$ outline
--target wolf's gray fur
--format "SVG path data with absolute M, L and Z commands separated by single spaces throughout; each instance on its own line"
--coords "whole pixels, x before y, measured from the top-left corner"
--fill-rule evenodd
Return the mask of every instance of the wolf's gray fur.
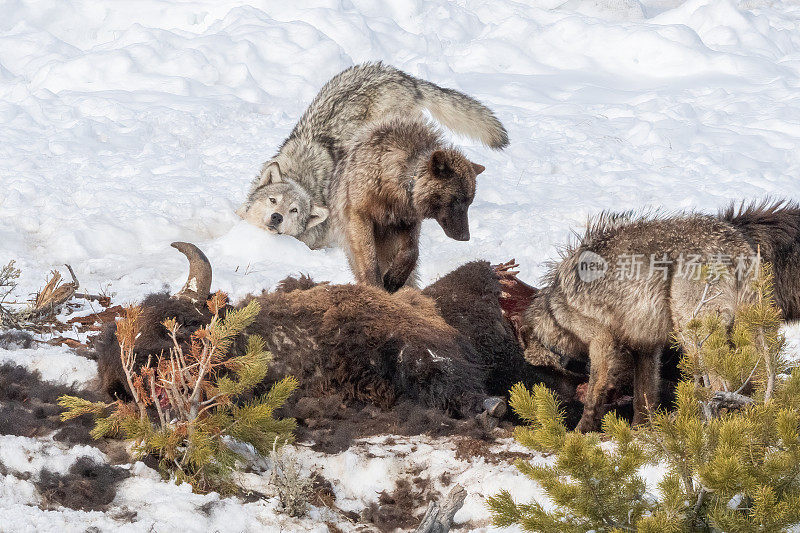
M 588 357 L 590 362 L 590 380 L 579 430 L 597 430 L 602 414 L 598 409 L 606 403 L 611 390 L 633 365 L 634 373 L 634 423 L 642 422 L 649 404 L 657 403 L 661 351 L 668 344 L 675 329 L 686 324 L 696 312 L 706 289 L 704 281 L 677 272 L 681 255 L 686 259 L 696 253 L 706 265 L 715 263 L 714 257 L 755 257 L 759 242 L 765 251 L 784 241 L 773 241 L 774 231 L 760 231 L 764 224 L 776 217 L 777 208 L 754 207 L 722 216 L 691 214 L 663 218 L 604 215 L 591 224 L 579 243 L 565 252 L 563 258 L 549 272 L 546 286 L 537 294 L 527 312 L 521 334 L 528 361 L 535 363 L 550 362 L 552 352 L 577 357 Z M 730 323 L 738 306 L 752 297 L 751 274 L 740 276 L 730 272 L 713 286 L 714 297 L 703 306 L 703 312 L 717 312 Z M 603 258 L 611 266 L 640 253 L 645 262 L 640 276 L 625 280 L 610 270 L 603 276 L 588 282 L 579 275 L 579 264 L 589 251 Z M 797 222 L 800 218 L 796 213 L 787 217 L 793 249 L 798 250 Z M 665 270 L 649 275 L 651 253 Z M 794 279 L 800 273 L 795 265 Z
M 490 110 L 472 97 L 412 76 L 388 65 L 378 62 L 354 66 L 338 74 L 325 84 L 273 158 L 265 163 L 260 173 L 253 181 L 246 202 L 236 211 L 241 217 L 255 225 L 271 232 L 295 236 L 313 249 L 329 245 L 327 199 L 329 182 L 337 161 L 343 157 L 345 144 L 361 126 L 390 115 L 422 118 L 425 108 L 441 123 L 455 132 L 474 138 L 495 149 L 503 148 L 509 143 L 506 130 Z
M 762 201 L 748 204 L 743 203 L 738 206 L 732 205 L 720 213 L 719 218 L 739 230 L 752 248 L 758 250 L 763 260 L 770 263 L 773 268 L 775 299 L 782 312 L 785 321 L 800 321 L 800 205 L 793 201 L 767 199 Z

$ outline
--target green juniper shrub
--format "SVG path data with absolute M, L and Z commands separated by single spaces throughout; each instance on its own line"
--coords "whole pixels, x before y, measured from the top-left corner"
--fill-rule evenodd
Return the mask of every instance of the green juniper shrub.
M 191 349 L 185 350 L 176 339 L 178 325 L 173 318 L 163 323 L 172 336 L 173 346 L 169 354 L 135 372 L 134 342 L 139 332 L 140 307 L 130 307 L 116 325 L 123 367 L 133 398 L 132 402 L 92 402 L 72 396 L 62 396 L 58 401 L 65 410 L 61 418 L 65 420 L 91 412 L 96 417 L 92 437 L 119 436 L 134 443 L 133 450 L 137 457 L 149 455 L 158 459 L 162 475 L 179 483 L 186 481 L 198 492 L 217 491 L 227 493 L 234 491 L 231 473 L 239 456 L 226 445 L 227 438 L 251 444 L 261 454 L 268 455 L 276 441 L 289 442 L 295 427 L 295 419 L 276 419 L 273 415 L 297 387 L 296 379 L 288 377 L 277 383 L 265 394 L 245 402 L 235 401 L 254 389 L 266 377 L 270 356 L 259 336 L 249 336 L 245 355 L 229 357 L 228 353 L 234 341 L 254 319 L 260 310 L 256 301 L 239 310 L 228 310 L 223 319 L 218 312 L 225 306 L 226 296 L 218 291 L 208 303 L 213 315 L 211 322 L 192 334 Z

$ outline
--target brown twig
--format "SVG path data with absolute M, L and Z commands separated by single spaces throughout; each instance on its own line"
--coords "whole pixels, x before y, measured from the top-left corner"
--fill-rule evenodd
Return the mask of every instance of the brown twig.
M 62 278 L 60 273 L 54 269 L 51 273 L 51 276 L 44 286 L 36 295 L 30 308 L 22 313 L 22 317 L 31 318 L 54 312 L 54 311 L 73 297 L 80 285 L 76 276 L 71 266 L 67 264 L 66 266 L 69 271 L 72 278 L 72 282 L 61 283 Z
M 101 295 L 97 295 L 88 293 L 84 293 L 76 292 L 73 297 L 83 299 L 90 301 L 97 301 L 101 306 L 106 307 L 110 306 L 111 299 L 109 296 Z

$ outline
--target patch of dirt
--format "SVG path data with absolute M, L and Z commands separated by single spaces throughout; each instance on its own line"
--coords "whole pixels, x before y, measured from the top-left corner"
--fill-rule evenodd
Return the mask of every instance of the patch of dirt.
M 480 524 L 472 519 L 468 521 L 460 524 L 454 524 L 450 531 L 472 531 L 479 528 L 482 525 L 487 525 L 485 524 Z
M 333 489 L 332 483 L 317 472 L 311 474 L 312 482 L 312 491 L 309 500 L 309 504 L 319 507 L 327 507 L 332 509 L 336 509 L 335 501 L 336 499 Z
M 93 510 L 98 511 L 106 509 L 116 495 L 118 483 L 130 476 L 130 472 L 124 469 L 106 464 L 99 464 L 88 457 L 80 457 L 70 468 L 67 474 L 56 473 L 45 470 L 40 473 L 39 480 L 34 483 L 42 497 L 44 508 L 56 508 L 60 506 L 87 511 Z
M 467 435 L 479 438 L 493 439 L 495 435 L 504 435 L 503 430 L 488 432 L 476 419 L 456 419 L 439 410 L 424 408 L 410 401 L 398 403 L 388 410 L 381 409 L 373 405 L 354 403 L 346 404 L 339 395 L 320 397 L 303 397 L 291 402 L 280 411 L 280 416 L 291 416 L 298 420 L 297 441 L 313 442 L 312 448 L 316 451 L 333 454 L 346 450 L 355 439 L 386 434 L 409 436 L 425 434 L 433 437 L 459 435 Z M 510 428 L 510 423 L 504 425 Z
M 99 394 L 89 391 L 42 381 L 38 372 L 31 372 L 23 367 L 7 363 L 0 366 L 0 435 L 13 435 L 31 437 L 40 437 L 52 434 L 55 440 L 75 445 L 80 444 L 90 445 L 98 448 L 108 455 L 115 464 L 129 462 L 130 458 L 122 441 L 114 439 L 104 439 L 96 440 L 89 436 L 95 422 L 90 414 L 65 421 L 60 420 L 62 409 L 56 402 L 61 395 L 73 395 L 92 401 L 102 400 Z
M 67 386 L 42 381 L 38 372 L 30 372 L 24 367 L 6 363 L 0 367 L 0 434 L 33 437 L 42 436 L 58 430 L 55 439 L 77 444 L 86 444 L 94 441 L 88 435 L 93 423 L 91 417 L 84 416 L 68 421 L 61 421 L 59 417 L 62 411 L 61 407 L 57 404 L 57 399 L 63 395 L 75 395 L 94 401 L 99 399 L 96 395 Z
M 501 462 L 508 463 L 512 463 L 518 459 L 527 459 L 531 455 L 521 452 L 515 452 L 506 450 L 498 451 L 492 451 L 492 442 L 482 439 L 467 436 L 458 438 L 455 442 L 455 459 L 471 462 L 475 457 L 483 457 L 486 462 L 490 464 L 497 464 Z
M 428 502 L 438 497 L 438 493 L 434 493 L 431 489 L 429 480 L 425 478 L 415 478 L 412 482 L 407 479 L 398 480 L 394 489 L 391 493 L 385 491 L 380 494 L 378 500 L 362 511 L 361 520 L 378 528 L 381 532 L 388 533 L 398 529 L 405 530 L 413 529 L 419 524 Z
M 34 341 L 33 337 L 29 333 L 18 330 L 12 330 L 0 333 L 0 348 L 8 350 L 27 349 L 33 347 Z
M 138 515 L 137 511 L 133 510 L 124 505 L 121 509 L 110 512 L 109 515 L 114 520 L 122 522 L 130 523 L 134 522 Z

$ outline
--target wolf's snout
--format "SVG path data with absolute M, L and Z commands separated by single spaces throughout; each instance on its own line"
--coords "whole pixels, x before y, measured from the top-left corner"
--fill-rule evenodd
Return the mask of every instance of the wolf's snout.
M 454 217 L 450 216 L 437 217 L 437 221 L 449 238 L 459 241 L 467 241 L 470 239 L 470 235 L 468 219 L 466 216 L 458 216 Z
M 469 241 L 470 237 L 470 233 L 468 227 L 460 231 L 453 231 L 451 235 L 448 235 L 453 239 L 459 241 Z
M 279 224 L 283 221 L 283 217 L 281 214 L 277 213 L 273 213 L 270 218 L 270 224 L 275 225 Z
M 470 234 L 468 226 L 464 227 L 459 227 L 456 225 L 449 224 L 447 225 L 441 225 L 445 233 L 449 238 L 459 241 L 468 241 L 470 238 Z

